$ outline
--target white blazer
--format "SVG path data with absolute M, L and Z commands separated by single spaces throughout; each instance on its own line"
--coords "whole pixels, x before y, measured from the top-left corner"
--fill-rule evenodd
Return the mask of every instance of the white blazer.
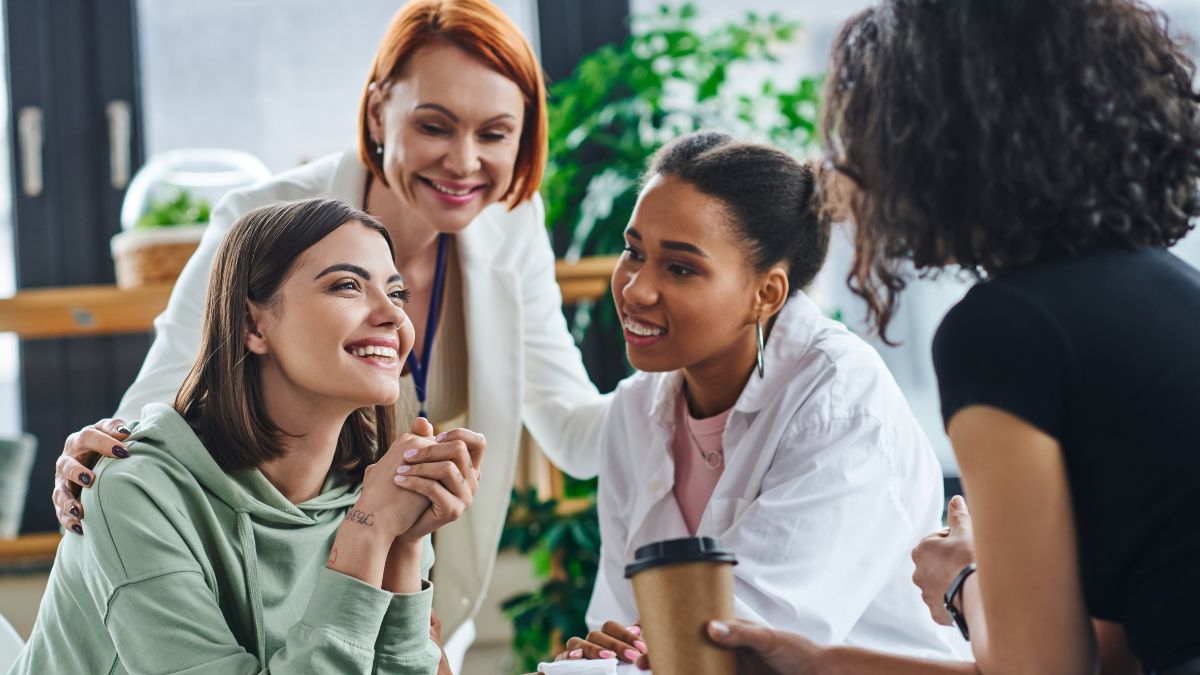
M 933 622 L 913 582 L 910 552 L 920 538 L 939 528 L 943 492 L 941 471 L 928 442 L 877 352 L 838 323 L 826 318 L 802 292 L 789 300 L 779 315 L 765 349 L 765 378 L 752 374 L 729 417 L 723 437 L 725 467 L 696 534 L 716 537 L 735 554 L 735 611 L 739 617 L 798 633 L 823 644 L 847 644 L 919 656 L 948 658 L 970 653 L 961 637 Z M 690 536 L 673 495 L 674 467 L 669 448 L 682 376 L 677 372 L 636 374 L 619 385 L 603 429 L 599 500 L 602 547 L 600 570 L 587 615 L 588 626 L 597 628 L 608 619 L 631 624 L 639 615 L 624 568 L 638 547 L 656 540 Z
M 562 297 L 555 279 L 555 260 L 544 223 L 544 207 L 537 196 L 510 212 L 502 203 L 487 208 L 456 238 L 462 275 L 469 372 L 468 426 L 488 439 L 482 480 L 473 505 L 460 520 L 438 530 L 435 605 L 446 636 L 477 612 L 489 582 L 513 483 L 523 422 L 556 465 L 573 476 L 588 477 L 597 474 L 599 429 L 609 398 L 600 396 L 588 378 L 561 311 Z M 155 321 L 156 336 L 138 377 L 123 398 L 117 416 L 135 420 L 146 403 L 172 402 L 198 352 L 209 274 L 220 242 L 234 221 L 249 210 L 266 204 L 324 196 L 338 199 L 361 208 L 367 172 L 353 149 L 318 160 L 251 187 L 229 193 L 214 209 L 203 240 L 176 282 L 166 309 Z

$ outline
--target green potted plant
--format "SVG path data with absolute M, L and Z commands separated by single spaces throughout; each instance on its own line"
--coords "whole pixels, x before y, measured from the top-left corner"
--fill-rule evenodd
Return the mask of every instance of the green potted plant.
M 154 200 L 149 203 L 146 212 L 139 217 L 133 228 L 116 235 L 110 244 L 116 267 L 117 284 L 124 288 L 173 281 L 197 247 L 207 224 L 211 207 L 207 199 L 195 195 L 181 187 L 173 198 Z
M 575 482 L 569 493 L 579 494 L 579 498 L 563 500 L 539 498 L 534 489 L 513 492 L 507 523 L 500 542 L 500 550 L 514 550 L 530 558 L 538 585 L 534 590 L 518 594 L 504 600 L 500 607 L 513 623 L 512 649 L 515 661 L 514 672 L 535 672 L 539 662 L 550 658 L 568 637 L 586 633 L 583 620 L 598 567 L 600 537 L 594 497 L 594 480 L 585 483 Z
M 121 288 L 173 282 L 199 244 L 209 220 L 211 207 L 225 192 L 269 177 L 270 171 L 255 157 L 239 151 L 211 148 L 174 150 L 152 158 L 134 177 L 127 190 L 121 212 L 122 232 L 112 238 L 111 247 L 116 266 L 117 283 Z

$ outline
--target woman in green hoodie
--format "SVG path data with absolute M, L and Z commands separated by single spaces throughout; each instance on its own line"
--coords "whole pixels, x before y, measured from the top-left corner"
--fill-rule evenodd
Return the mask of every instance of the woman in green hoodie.
M 430 532 L 458 517 L 471 504 L 478 482 L 482 437 L 462 429 L 434 438 L 424 419 L 395 439 L 390 406 L 399 396 L 398 370 L 415 338 L 404 308 L 407 297 L 386 230 L 371 217 L 338 201 L 318 199 L 260 208 L 241 217 L 223 241 L 210 280 L 202 348 L 173 406 L 150 404 L 129 438 L 139 450 L 123 462 L 102 461 L 95 472 L 105 477 L 83 496 L 92 536 L 63 540 L 32 636 L 11 673 L 434 673 L 441 652 L 431 637 Z

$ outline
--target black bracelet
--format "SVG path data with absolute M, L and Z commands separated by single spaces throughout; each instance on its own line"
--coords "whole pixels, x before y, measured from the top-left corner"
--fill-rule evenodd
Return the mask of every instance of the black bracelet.
M 969 641 L 969 630 L 964 612 L 955 606 L 955 597 L 961 595 L 966 579 L 976 571 L 976 566 L 973 562 L 962 569 L 951 583 L 944 596 L 944 605 L 954 623 L 962 634 L 964 639 Z

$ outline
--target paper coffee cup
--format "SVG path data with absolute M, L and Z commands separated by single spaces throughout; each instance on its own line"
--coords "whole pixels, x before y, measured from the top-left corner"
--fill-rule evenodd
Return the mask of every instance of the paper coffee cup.
M 719 543 L 710 536 L 669 540 L 648 544 L 637 549 L 633 561 L 625 568 L 625 576 L 632 581 L 644 639 L 647 645 L 654 675 L 736 675 L 735 653 L 714 645 L 707 636 L 706 625 L 711 620 L 730 620 L 734 618 L 733 587 L 733 567 L 737 560 L 731 552 L 721 549 Z

